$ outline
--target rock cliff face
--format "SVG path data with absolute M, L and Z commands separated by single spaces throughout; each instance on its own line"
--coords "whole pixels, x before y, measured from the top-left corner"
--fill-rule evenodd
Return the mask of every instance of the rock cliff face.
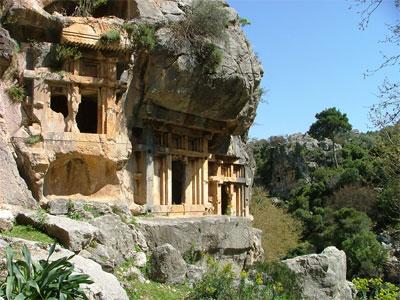
M 138 187 L 136 181 L 144 171 L 139 169 L 140 162 L 134 155 L 139 138 L 134 128 L 143 128 L 149 123 L 161 122 L 163 130 L 172 124 L 186 128 L 191 132 L 198 130 L 208 140 L 208 148 L 211 153 L 236 157 L 246 168 L 246 186 L 251 187 L 253 167 L 241 137 L 245 136 L 254 119 L 260 95 L 260 83 L 263 71 L 240 26 L 238 14 L 223 1 L 217 1 L 223 5 L 227 21 L 224 35 L 219 38 L 206 38 L 218 51 L 221 60 L 212 72 L 206 73 L 190 42 L 177 43 L 174 25 L 186 19 L 197 1 L 185 0 L 168 1 L 146 0 L 109 1 L 98 7 L 90 1 L 22 0 L 4 0 L 0 39 L 9 41 L 0 63 L 2 71 L 10 64 L 7 78 L 3 78 L 1 96 L 4 113 L 13 118 L 10 122 L 0 115 L 13 128 L 4 128 L 4 142 L 8 144 L 17 161 L 19 170 L 35 199 L 46 203 L 54 195 L 83 200 L 91 197 L 101 201 L 127 204 L 133 209 L 144 202 L 142 194 L 147 187 Z M 107 100 L 97 118 L 97 131 L 103 134 L 98 136 L 81 134 L 79 111 L 81 102 L 94 96 L 92 91 L 86 88 L 87 84 L 105 87 L 99 95 Z M 60 44 L 84 47 L 93 56 L 87 59 L 85 51 L 81 66 L 71 63 L 67 70 L 75 68 L 73 72 L 54 71 L 52 66 L 56 46 Z M 128 37 L 128 27 L 141 25 L 154 29 L 155 44 L 153 49 L 138 49 Z M 117 63 L 114 67 L 108 65 L 101 69 L 101 80 L 93 81 L 87 76 L 93 69 L 93 58 L 97 59 L 99 50 L 103 51 L 103 61 Z M 26 99 L 14 104 L 8 98 L 4 91 L 16 84 L 25 86 Z M 119 42 L 101 43 L 102 36 L 115 29 L 120 31 Z M 61 99 L 68 97 L 68 105 L 56 107 L 45 97 Z M 18 53 L 13 49 L 15 44 L 9 37 L 7 31 L 20 44 Z M 36 139 L 33 143 L 26 144 L 26 139 Z M 15 175 L 16 164 L 9 160 L 13 166 Z M 115 50 L 118 56 L 110 55 Z M 251 197 L 247 189 L 246 198 Z M 31 193 L 24 187 L 24 193 Z
M 319 141 L 311 137 L 307 134 L 299 134 L 291 135 L 287 137 L 273 137 L 263 143 L 260 147 L 265 147 L 265 160 L 267 165 L 263 167 L 263 172 L 259 174 L 257 179 L 267 184 L 272 195 L 280 197 L 288 197 L 291 189 L 295 186 L 299 179 L 309 180 L 310 176 L 310 171 L 331 161 L 332 157 L 331 148 L 332 150 L 332 144 L 331 140 L 327 139 Z M 341 145 L 337 144 L 335 146 L 340 158 L 340 153 Z

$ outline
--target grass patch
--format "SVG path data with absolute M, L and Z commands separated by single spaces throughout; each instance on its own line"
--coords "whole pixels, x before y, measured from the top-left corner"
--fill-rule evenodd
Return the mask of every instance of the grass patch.
M 29 225 L 15 225 L 11 231 L 7 232 L 3 232 L 2 235 L 10 237 L 20 238 L 23 239 L 39 242 L 47 244 L 51 244 L 55 242 L 55 240 L 44 233 L 36 229 Z
M 121 37 L 120 33 L 119 31 L 115 29 L 111 29 L 101 36 L 100 41 L 107 44 L 116 42 L 120 41 Z
M 303 227 L 302 223 L 290 215 L 285 209 L 274 206 L 263 189 L 255 186 L 252 201 L 250 205 L 250 211 L 254 218 L 253 226 L 263 231 L 262 238 L 262 245 L 265 251 L 267 261 L 276 261 L 286 256 L 291 249 L 296 248 L 299 244 Z
M 178 300 L 185 299 L 190 292 L 190 287 L 183 285 L 168 285 L 150 281 L 149 283 L 141 283 L 137 281 L 131 283 L 130 287 L 126 289 L 128 296 L 130 300 L 139 300 L 144 299 L 153 300 L 157 300 L 161 299 L 166 300 Z

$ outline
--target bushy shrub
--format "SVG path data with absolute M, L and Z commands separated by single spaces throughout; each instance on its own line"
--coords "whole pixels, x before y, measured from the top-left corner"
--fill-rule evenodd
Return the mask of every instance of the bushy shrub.
M 369 299 L 380 300 L 398 300 L 400 297 L 400 288 L 393 284 L 388 282 L 384 282 L 379 278 L 369 278 L 371 279 L 363 278 L 354 278 L 352 281 L 357 291 L 357 299 L 365 300 Z
M 245 26 L 251 25 L 251 22 L 246 18 L 241 18 L 243 17 L 239 18 L 239 24 L 244 27 Z
M 226 264 L 225 266 L 221 266 L 218 262 L 211 258 L 208 258 L 208 269 L 200 281 L 195 284 L 192 291 L 189 296 L 189 299 L 196 300 L 227 299 L 233 299 L 237 296 L 234 288 L 234 283 L 235 275 L 230 264 Z
M 13 103 L 20 103 L 24 101 L 26 94 L 25 96 L 25 92 L 24 87 L 16 83 L 9 88 L 7 89 L 7 93 Z
M 42 141 L 43 139 L 41 135 L 33 135 L 29 136 L 29 137 L 25 139 L 25 143 L 29 145 L 33 145 Z
M 365 214 L 354 209 L 350 208 L 343 208 L 339 210 L 330 214 L 326 220 L 325 229 L 322 234 L 322 239 L 326 242 L 321 246 L 325 247 L 331 245 L 338 247 L 340 247 L 343 242 L 344 241 L 359 233 L 364 232 L 369 232 L 372 228 L 372 222 L 369 217 Z
M 381 212 L 380 219 L 380 223 L 383 225 L 394 225 L 400 223 L 400 181 L 394 180 L 389 183 L 383 190 L 378 197 L 378 206 Z
M 51 67 L 55 69 L 60 69 L 64 63 L 65 62 L 69 60 L 79 60 L 82 56 L 82 54 L 78 47 L 73 46 L 69 46 L 62 44 L 58 44 L 53 47 L 52 55 L 50 63 Z
M 285 256 L 290 249 L 294 248 L 298 245 L 302 231 L 302 223 L 297 220 L 285 211 L 285 209 L 274 206 L 268 198 L 266 193 L 261 187 L 255 187 L 253 191 L 253 197 L 250 206 L 250 211 L 254 218 L 253 226 L 260 229 L 263 231 L 262 238 L 262 245 L 265 251 L 267 260 L 270 261 L 277 260 Z
M 135 48 L 142 48 L 150 50 L 154 49 L 156 45 L 156 34 L 155 36 L 156 29 L 153 25 L 145 24 L 139 24 L 125 23 L 123 27 L 126 30 L 130 37 L 132 43 L 133 43 Z
M 198 63 L 203 69 L 204 74 L 210 74 L 215 73 L 218 68 L 221 64 L 223 59 L 223 54 L 222 52 L 215 44 L 206 42 L 208 43 L 199 43 L 197 47 L 196 48 L 196 55 Z
M 296 274 L 285 265 L 280 262 L 262 262 L 255 265 L 256 274 L 260 274 L 268 275 L 264 279 L 264 283 L 268 288 L 273 290 L 272 297 L 265 297 L 259 299 L 272 299 L 270 300 L 279 299 L 300 299 L 300 287 L 301 283 L 297 279 Z M 251 299 L 257 299 L 256 297 Z
M 346 185 L 339 189 L 334 191 L 333 195 L 329 197 L 327 201 L 327 205 L 335 209 L 339 209 L 347 207 L 352 208 L 365 213 L 372 218 L 378 213 L 376 212 L 377 206 L 377 192 L 373 187 L 369 186 L 365 186 L 358 184 L 354 184 L 350 185 Z
M 189 11 L 186 12 L 186 18 L 173 26 L 176 36 L 180 39 L 195 40 L 195 39 L 207 37 L 212 38 L 222 38 L 224 34 L 226 27 L 228 24 L 228 13 L 221 2 L 216 0 L 195 0 L 192 5 Z
M 10 248 L 6 248 L 7 268 L 8 272 L 6 281 L 1 284 L 0 289 L 0 296 L 8 300 L 21 299 L 70 299 L 79 300 L 88 299 L 82 290 L 81 285 L 94 283 L 89 278 L 89 276 L 84 274 L 74 274 L 74 267 L 70 260 L 73 256 L 68 257 L 64 257 L 54 261 L 50 261 L 50 257 L 54 252 L 56 245 L 55 243 L 49 250 L 49 254 L 46 260 L 33 261 L 30 253 L 25 244 L 22 249 L 22 260 L 14 260 L 14 251 Z
M 121 37 L 120 32 L 116 29 L 110 29 L 100 37 L 101 42 L 107 44 L 115 43 L 116 42 L 120 41 Z
M 347 256 L 348 276 L 351 278 L 356 276 L 360 277 L 381 276 L 383 265 L 387 258 L 387 252 L 379 242 L 378 242 L 374 233 L 370 231 L 363 231 L 359 233 L 357 233 L 344 241 L 341 248 L 345 251 Z

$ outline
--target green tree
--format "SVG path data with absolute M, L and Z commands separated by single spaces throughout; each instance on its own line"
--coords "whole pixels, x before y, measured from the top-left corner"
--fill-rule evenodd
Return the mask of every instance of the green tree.
M 363 231 L 345 240 L 342 244 L 342 248 L 345 252 L 347 256 L 348 275 L 351 277 L 380 277 L 382 272 L 382 267 L 387 258 L 387 252 L 379 242 L 377 241 L 374 233 L 370 231 Z
M 350 131 L 352 129 L 352 125 L 350 124 L 346 114 L 340 112 L 337 108 L 333 107 L 334 108 L 329 108 L 317 114 L 316 114 L 315 118 L 318 120 L 312 124 L 310 128 L 308 133 L 313 137 L 318 139 L 327 138 L 332 139 L 332 145 L 333 157 L 336 168 L 338 165 L 335 147 L 335 139 L 338 134 Z

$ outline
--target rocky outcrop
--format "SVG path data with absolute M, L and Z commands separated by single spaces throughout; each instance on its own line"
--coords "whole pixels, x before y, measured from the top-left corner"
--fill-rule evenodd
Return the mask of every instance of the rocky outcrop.
M 246 265 L 250 265 L 263 257 L 263 252 L 260 241 L 261 235 L 261 231 L 252 227 L 250 219 L 233 217 L 220 216 L 218 217 L 174 219 L 156 218 L 138 218 L 138 228 L 142 231 L 151 250 L 168 243 L 178 250 L 182 255 L 193 253 L 203 254 L 207 253 L 216 257 L 223 261 L 230 262 L 234 264 L 238 269 L 242 269 Z
M 0 27 L 0 77 L 3 75 L 4 71 L 8 68 L 11 63 L 14 54 L 13 54 L 17 45 L 10 37 L 8 31 L 3 28 Z
M 314 254 L 301 256 L 283 261 L 295 274 L 301 288 L 301 294 L 304 299 L 311 300 L 329 299 L 342 300 L 349 300 L 353 299 L 352 284 L 346 280 L 346 254 L 334 247 L 328 247 L 320 254 Z
M 59 241 L 63 246 L 72 251 L 79 252 L 89 245 L 90 243 L 99 232 L 97 228 L 88 223 L 72 219 L 62 216 L 54 216 L 46 214 L 30 213 L 31 212 L 22 212 L 17 215 L 16 219 L 19 224 L 30 225 L 43 230 L 50 236 Z
M 178 283 L 183 283 L 185 279 L 187 271 L 186 263 L 183 259 L 179 251 L 169 244 L 165 244 L 153 249 L 151 259 L 150 278 L 156 281 L 163 283 L 175 284 Z
M 258 145 L 264 148 L 263 153 L 266 158 L 266 164 L 263 168 L 257 175 L 257 180 L 268 186 L 271 195 L 286 198 L 289 196 L 290 190 L 294 188 L 299 179 L 309 180 L 311 171 L 317 167 L 332 163 L 332 144 L 331 140 L 327 139 L 319 141 L 306 134 L 297 133 L 286 137 L 280 136 L 272 137 L 268 140 L 257 141 Z M 339 160 L 341 145 L 335 143 L 335 148 L 338 152 Z
M 84 287 L 85 293 L 90 300 L 99 300 L 103 299 L 112 300 L 128 300 L 128 296 L 114 275 L 103 271 L 100 265 L 93 261 L 85 258 L 79 255 L 75 255 L 71 260 L 77 273 L 87 274 L 93 282 L 93 284 Z M 47 259 L 48 255 L 47 249 L 45 249 L 37 243 L 24 240 L 7 238 L 8 239 L 0 239 L 0 257 L 4 259 L 5 249 L 8 245 L 15 249 L 20 249 L 23 244 L 27 246 L 31 253 L 33 260 Z M 64 257 L 71 257 L 74 253 L 63 248 L 57 247 L 53 255 L 51 256 L 51 260 L 55 260 Z
M 3 206 L 14 206 L 28 208 L 32 208 L 37 206 L 37 204 L 23 179 L 20 174 L 14 157 L 14 153 L 10 137 L 10 133 L 11 133 L 18 129 L 21 119 L 21 107 L 17 104 L 12 104 L 5 92 L 4 88 L 4 84 L 0 82 L 0 164 L 1 168 L 0 177 L 0 204 Z
M 140 248 L 138 244 L 139 239 L 143 240 L 143 238 L 139 237 L 140 233 L 132 226 L 129 226 L 121 221 L 120 217 L 116 215 L 112 215 L 108 214 L 94 219 L 89 222 L 100 231 L 96 235 L 96 243 L 85 249 L 91 253 L 89 257 L 98 262 L 108 270 L 111 270 L 125 261 L 131 258 L 134 260 L 134 266 L 143 267 L 146 263 L 146 256 L 143 252 L 137 253 L 135 249 L 135 245 Z M 141 244 L 143 248 L 143 242 L 139 244 Z

